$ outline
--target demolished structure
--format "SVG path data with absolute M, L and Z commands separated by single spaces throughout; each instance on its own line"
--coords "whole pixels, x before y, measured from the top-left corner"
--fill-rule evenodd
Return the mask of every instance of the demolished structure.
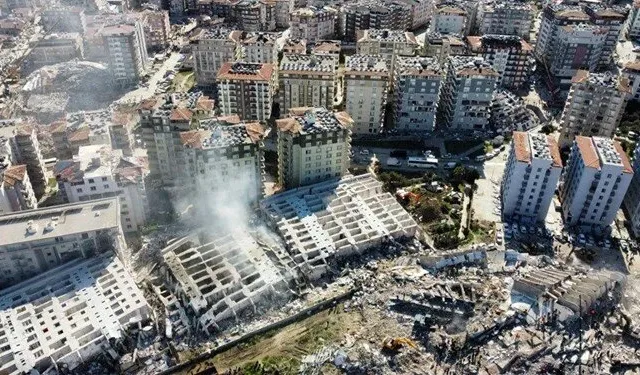
M 399 204 L 391 194 L 383 191 L 382 184 L 369 174 L 357 176 L 348 175 L 341 178 L 287 191 L 263 200 L 260 205 L 266 218 L 285 240 L 286 249 L 308 278 L 317 279 L 326 274 L 332 261 L 338 258 L 362 253 L 371 248 L 387 242 L 415 236 L 418 230 L 418 225 L 414 220 Z

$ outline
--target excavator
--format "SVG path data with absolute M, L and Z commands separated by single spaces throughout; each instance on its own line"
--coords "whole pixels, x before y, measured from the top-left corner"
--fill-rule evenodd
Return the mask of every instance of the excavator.
M 399 351 L 403 346 L 408 346 L 414 349 L 417 349 L 417 345 L 414 341 L 410 339 L 405 337 L 401 337 L 393 338 L 388 337 L 383 340 L 382 345 L 382 350 L 388 352 L 395 353 Z

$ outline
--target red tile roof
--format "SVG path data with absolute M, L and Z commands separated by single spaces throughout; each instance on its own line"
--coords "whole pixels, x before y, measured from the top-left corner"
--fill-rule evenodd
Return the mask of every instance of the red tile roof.
M 271 81 L 274 71 L 274 64 L 252 64 L 255 65 L 260 65 L 255 74 L 249 73 L 237 73 L 232 71 L 232 67 L 237 63 L 228 62 L 223 64 L 219 71 L 217 75 L 217 80 L 237 80 L 260 81 Z
M 602 168 L 601 167 L 600 160 L 595 147 L 591 138 L 583 136 L 576 136 L 575 141 L 581 154 L 581 156 L 586 167 L 598 169 Z
M 171 110 L 170 119 L 172 121 L 191 121 L 191 120 L 193 116 L 193 112 L 190 110 L 186 108 L 176 108 Z
M 634 172 L 628 157 L 626 153 L 619 142 L 617 141 L 613 141 L 613 144 L 617 152 L 619 153 L 623 167 L 623 173 L 633 174 Z
M 560 154 L 558 143 L 556 139 L 553 136 L 549 135 L 547 137 L 547 141 L 553 161 L 553 166 L 562 168 L 563 166 Z
M 3 183 L 10 186 L 14 186 L 18 182 L 23 182 L 26 176 L 27 169 L 26 165 L 14 165 L 6 168 L 3 174 Z
M 528 134 L 525 132 L 513 132 L 513 144 L 516 160 L 527 163 L 531 163 L 531 155 L 529 149 L 529 143 Z

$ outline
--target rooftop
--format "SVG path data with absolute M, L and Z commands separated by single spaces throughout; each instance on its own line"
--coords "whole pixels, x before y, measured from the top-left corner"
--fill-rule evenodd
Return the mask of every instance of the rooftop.
M 14 186 L 18 182 L 23 182 L 27 174 L 27 169 L 26 165 L 14 165 L 8 167 L 2 171 L 2 176 L 3 178 L 2 183 L 9 186 Z
M 243 33 L 242 37 L 240 42 L 245 45 L 273 45 L 277 42 L 278 35 L 277 33 L 269 32 L 251 32 L 247 33 Z
M 481 50 L 487 48 L 498 49 L 515 48 L 520 50 L 529 52 L 533 51 L 532 46 L 520 37 L 515 35 L 500 35 L 486 34 L 482 36 L 468 36 L 466 39 L 472 51 L 477 52 L 481 52 Z
M 249 63 L 241 62 L 225 62 L 218 72 L 217 79 L 222 80 L 238 80 L 261 81 L 269 81 L 272 79 L 274 72 L 274 65 L 272 64 Z
M 364 30 L 359 30 L 358 33 L 357 42 L 376 41 L 390 42 L 401 43 L 406 43 L 417 44 L 415 36 L 412 32 L 407 32 L 400 30 L 378 29 L 368 29 Z
M 389 74 L 389 69 L 387 61 L 382 55 L 368 55 L 356 54 L 351 56 L 346 56 L 345 74 L 369 75 L 386 76 Z
M 600 73 L 591 73 L 586 70 L 578 70 L 572 79 L 572 84 L 583 84 L 583 83 L 601 86 L 611 88 L 622 92 L 629 93 L 631 92 L 630 84 L 628 79 L 608 72 Z
M 290 112 L 299 114 L 283 119 L 276 120 L 278 131 L 290 133 L 294 135 L 302 135 L 313 134 L 331 131 L 339 131 L 350 128 L 353 122 L 350 116 L 345 112 L 332 112 L 324 108 L 320 107 L 318 108 L 292 108 Z
M 428 57 L 405 57 L 399 56 L 396 61 L 395 64 L 396 75 L 401 76 L 420 76 L 424 77 L 429 76 L 438 76 L 442 77 L 444 75 L 444 71 L 441 65 L 439 64 L 437 59 Z
M 119 210 L 117 198 L 104 199 L 61 205 L 52 207 L 18 212 L 0 216 L 0 246 L 43 240 L 71 234 L 76 234 L 119 227 Z
M 529 163 L 530 164 L 533 159 L 542 159 L 552 161 L 552 166 L 562 168 L 562 163 L 557 142 L 553 137 L 547 135 L 535 133 L 514 131 L 513 134 L 513 145 L 516 159 L 521 162 Z
M 293 73 L 298 72 L 302 73 L 317 72 L 336 73 L 339 65 L 338 57 L 331 55 L 314 55 L 292 54 L 284 54 L 280 64 L 280 73 Z
M 206 149 L 225 148 L 245 144 L 256 144 L 262 140 L 266 131 L 261 124 L 257 123 L 250 123 L 226 126 L 217 125 L 207 126 L 205 123 L 202 129 L 188 131 L 180 133 L 180 138 L 183 145 L 188 148 L 201 149 Z
M 450 65 L 455 71 L 458 76 L 499 76 L 499 75 L 488 62 L 481 57 L 467 56 L 450 56 L 448 61 Z
M 466 16 L 467 12 L 461 7 L 456 6 L 449 4 L 443 4 L 445 5 L 440 5 L 436 10 L 437 13 L 445 15 L 461 15 Z
M 319 40 L 315 42 L 315 43 L 311 51 L 313 55 L 314 54 L 319 55 L 324 54 L 339 55 L 341 50 L 341 41 L 337 40 Z
M 131 35 L 131 34 L 135 33 L 136 28 L 132 25 L 126 24 L 122 24 L 118 25 L 114 25 L 106 26 L 100 30 L 100 35 L 105 36 Z

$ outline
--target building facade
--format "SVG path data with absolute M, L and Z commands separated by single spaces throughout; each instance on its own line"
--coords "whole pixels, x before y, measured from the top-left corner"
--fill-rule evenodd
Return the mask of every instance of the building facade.
M 463 55 L 467 55 L 467 46 L 463 40 L 456 36 L 452 35 L 445 35 L 438 33 L 430 33 L 425 36 L 425 55 L 428 57 L 435 57 L 441 65 L 446 65 L 449 56 Z
M 529 222 L 545 222 L 562 170 L 562 163 L 557 142 L 552 136 L 542 134 L 522 132 L 513 132 L 512 146 L 507 161 L 501 187 L 502 209 L 503 220 L 513 220 Z
M 76 33 L 69 33 L 65 34 L 56 34 L 48 35 L 43 39 L 39 40 L 35 46 L 31 50 L 24 64 L 31 68 L 35 69 L 47 65 L 51 65 L 75 59 L 82 60 L 84 56 L 82 39 L 80 34 Z
M 433 15 L 429 28 L 430 33 L 450 34 L 457 35 L 464 35 L 469 23 L 467 12 L 463 7 L 449 4 L 444 4 L 436 8 Z
M 594 231 L 598 233 L 607 233 L 617 214 L 629 185 L 633 177 L 633 170 L 628 158 L 619 142 L 606 138 L 577 136 L 573 143 L 567 165 L 563 173 L 561 186 L 559 190 L 563 216 L 566 226 L 576 226 Z
M 560 140 L 561 148 L 572 144 L 575 135 L 608 137 L 613 137 L 618 126 L 626 105 L 627 96 L 631 91 L 629 83 L 625 78 L 616 76 L 610 73 L 590 73 L 585 70 L 579 70 L 573 78 L 571 89 L 563 111 L 561 120 L 562 126 Z
M 310 43 L 314 43 L 319 40 L 330 39 L 334 36 L 335 30 L 335 23 L 338 15 L 332 10 L 324 8 L 310 7 L 296 9 L 290 13 L 290 37 L 294 39 L 303 39 Z
M 241 52 L 238 48 L 238 43 L 242 35 L 242 31 L 233 31 L 223 28 L 221 29 L 213 29 L 204 31 L 194 38 L 194 42 L 192 46 L 192 51 L 194 62 L 194 68 L 196 80 L 198 87 L 209 92 L 213 91 L 215 85 L 217 73 L 225 62 L 236 62 Z
M 281 116 L 286 115 L 291 108 L 306 107 L 324 107 L 332 110 L 340 77 L 338 72 L 339 62 L 338 56 L 326 55 L 311 55 L 285 54 L 280 64 L 279 75 L 279 92 L 280 112 Z
M 239 47 L 238 55 L 241 60 L 248 63 L 262 63 L 277 64 L 278 60 L 277 37 L 277 33 L 269 33 L 257 32 L 255 33 L 248 33 L 243 35 L 239 42 L 238 49 Z
M 640 99 L 640 61 L 635 61 L 626 63 L 621 71 L 621 76 L 625 79 L 627 79 L 629 84 L 630 92 L 628 96 L 628 100 L 639 101 Z
M 24 123 L 18 125 L 14 131 L 14 135 L 10 140 L 9 144 L 11 149 L 11 153 L 16 163 L 26 165 L 29 178 L 37 199 L 44 195 L 46 186 L 46 181 L 44 164 L 39 142 L 37 136 L 36 126 L 30 124 Z
M 380 55 L 387 59 L 390 69 L 394 68 L 393 67 L 397 56 L 414 56 L 419 46 L 414 34 L 410 32 L 406 32 L 397 30 L 377 29 L 360 30 L 357 34 L 356 53 L 364 55 Z
M 514 90 L 518 89 L 527 82 L 530 71 L 530 61 L 533 48 L 525 41 L 521 37 L 513 35 L 485 35 L 480 37 L 476 36 L 471 36 L 467 37 L 469 48 L 472 52 L 483 57 L 499 74 L 498 85 L 502 87 Z
M 633 164 L 634 175 L 628 189 L 623 202 L 626 213 L 631 225 L 630 226 L 633 233 L 636 237 L 640 235 L 640 145 L 638 145 L 634 151 Z
M 82 34 L 85 30 L 86 25 L 85 10 L 79 7 L 54 7 L 56 6 L 44 9 L 41 15 L 41 22 L 46 33 L 55 33 L 59 32 L 66 33 L 78 33 Z
M 370 0 L 361 0 L 354 3 L 344 5 L 340 10 L 338 22 L 338 28 L 344 41 L 356 41 L 358 30 L 375 29 L 406 30 L 411 29 L 412 19 L 412 9 L 410 4 L 400 1 L 386 1 L 382 2 Z
M 80 147 L 77 155 L 71 160 L 62 160 L 57 162 L 54 168 L 54 172 L 61 196 L 65 202 L 73 203 L 110 197 L 118 197 L 120 208 L 121 224 L 124 232 L 136 232 L 146 223 L 148 210 L 146 195 L 145 178 L 148 172 L 145 167 L 135 163 L 133 159 L 125 158 L 121 150 L 113 150 L 110 145 L 93 145 Z
M 7 214 L 13 212 L 33 209 L 37 208 L 37 200 L 28 175 L 26 165 L 16 165 L 7 167 L 0 171 L 0 215 Z
M 482 12 L 482 17 L 479 23 L 479 30 L 481 34 L 508 35 L 514 35 L 528 41 L 533 25 L 534 11 L 531 5 L 527 3 L 503 2 L 501 1 L 490 4 L 484 4 Z
M 633 3 L 628 19 L 627 34 L 627 39 L 636 39 L 640 38 L 640 1 L 636 0 Z
M 435 130 L 437 109 L 440 98 L 440 92 L 444 77 L 444 70 L 436 59 L 424 57 L 399 57 L 396 61 L 393 79 L 394 107 L 394 119 L 395 129 L 408 131 L 429 132 Z
M 482 57 L 464 56 L 452 56 L 448 58 L 446 79 L 441 92 L 440 113 L 440 119 L 447 127 L 459 129 L 485 129 L 488 125 L 491 103 L 499 77 L 498 73 Z
M 0 229 L 4 235 L 0 237 L 0 285 L 9 286 L 39 274 L 74 259 L 90 257 L 96 254 L 113 251 L 118 252 L 123 244 L 123 235 L 120 226 L 119 205 L 115 198 L 63 205 L 2 215 L 3 220 L 0 224 Z
M 243 121 L 266 121 L 271 117 L 272 105 L 275 89 L 277 83 L 276 68 L 273 64 L 254 64 L 237 62 L 239 63 L 225 63 L 220 69 L 217 77 L 218 103 L 224 115 L 238 114 Z
M 385 109 L 388 91 L 390 87 L 391 70 L 385 58 L 380 55 L 355 55 L 346 57 L 344 81 L 345 89 L 346 110 L 354 121 L 353 134 L 377 134 L 382 128 L 385 115 Z
M 100 32 L 106 46 L 107 46 L 109 67 L 116 83 L 122 86 L 129 86 L 137 84 L 140 79 L 146 72 L 146 65 L 148 60 L 147 49 L 144 36 L 144 32 L 140 23 L 136 22 L 133 24 L 123 24 L 105 27 Z
M 324 108 L 300 108 L 291 110 L 288 118 L 277 120 L 278 138 L 278 181 L 280 185 L 288 189 L 320 182 L 337 177 L 341 177 L 347 173 L 350 162 L 350 128 L 353 122 L 348 114 L 344 112 L 332 112 Z

